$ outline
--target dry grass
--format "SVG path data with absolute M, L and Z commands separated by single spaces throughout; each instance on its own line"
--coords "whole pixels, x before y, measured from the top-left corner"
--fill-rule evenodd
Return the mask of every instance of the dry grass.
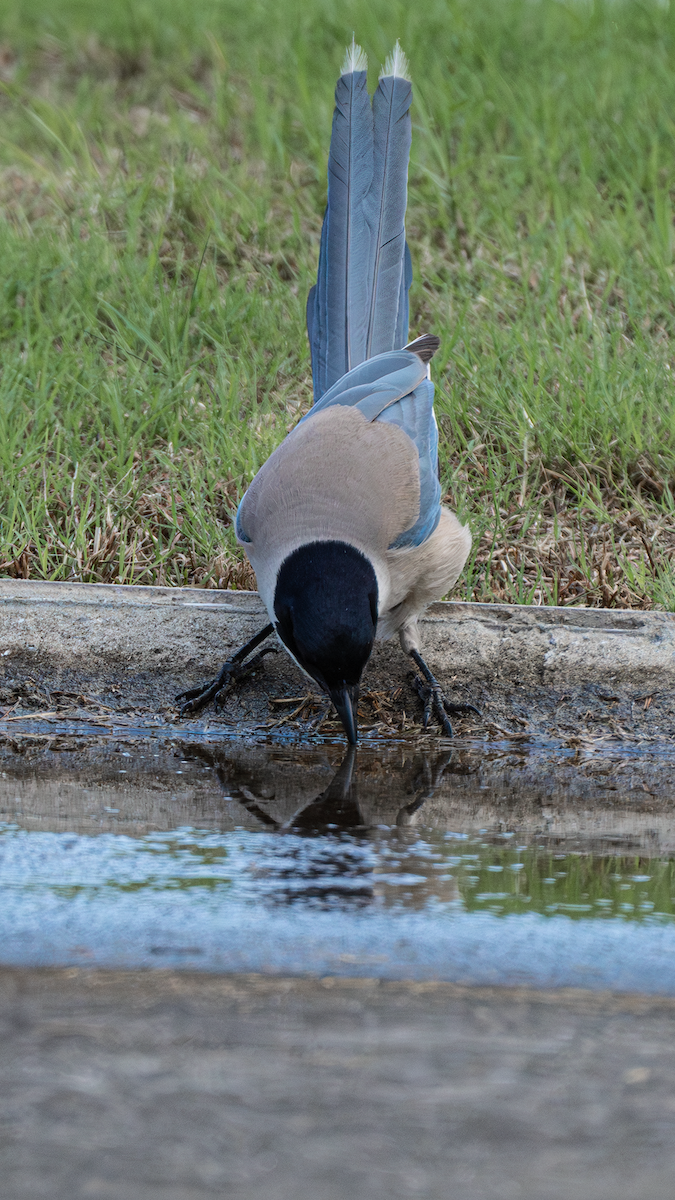
M 244 590 L 255 590 L 255 577 L 247 560 L 235 555 L 224 547 L 212 556 L 206 557 L 190 532 L 195 499 L 188 482 L 182 490 L 174 469 L 158 464 L 130 471 L 124 487 L 109 495 L 102 521 L 99 506 L 90 493 L 87 509 L 58 495 L 45 499 L 40 544 L 30 537 L 13 548 L 13 553 L 0 560 L 0 571 L 11 578 L 24 579 L 60 576 L 74 582 L 184 586 Z M 236 490 L 231 480 L 219 480 L 214 487 L 217 502 L 212 511 L 212 520 L 221 528 L 223 541 L 236 511 Z
M 481 514 L 483 528 L 476 533 L 466 581 L 460 581 L 454 598 L 486 602 L 572 605 L 644 609 L 668 606 L 675 597 L 669 591 L 675 557 L 675 525 L 670 514 L 652 500 L 656 482 L 643 465 L 647 487 L 638 479 L 632 510 L 626 507 L 626 491 L 619 492 L 606 481 L 603 487 L 570 468 L 565 477 L 540 463 L 530 467 L 531 480 L 507 506 L 487 506 Z M 175 463 L 135 464 L 122 487 L 108 497 L 104 522 L 91 492 L 87 509 L 58 495 L 46 501 L 40 544 L 29 537 L 20 541 L 0 561 L 0 571 L 11 578 L 26 579 L 58 576 L 76 582 L 145 584 L 247 590 L 255 589 L 255 578 L 249 563 L 226 544 L 238 500 L 237 484 L 231 479 L 215 480 L 211 518 L 223 544 L 210 556 L 195 542 L 193 521 L 196 498 L 191 483 L 181 486 L 181 465 Z M 466 495 L 481 494 L 480 468 L 474 455 L 468 471 L 458 457 L 452 465 L 455 476 L 466 475 Z M 189 474 L 194 480 L 196 463 L 192 454 Z M 444 502 L 455 503 L 450 491 Z
M 633 509 L 627 507 L 625 490 L 621 494 L 609 485 L 595 488 L 595 500 L 589 495 L 588 480 L 571 472 L 565 477 L 539 463 L 535 520 L 530 513 L 531 499 L 523 495 L 522 502 L 498 511 L 497 530 L 488 523 L 474 546 L 466 598 L 481 601 L 512 602 L 647 610 L 656 607 L 670 607 L 675 597 L 671 584 L 675 559 L 675 524 L 671 515 L 637 492 Z

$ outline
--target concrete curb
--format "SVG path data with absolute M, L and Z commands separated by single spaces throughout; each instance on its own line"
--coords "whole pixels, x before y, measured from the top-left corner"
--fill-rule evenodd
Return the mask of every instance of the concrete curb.
M 0 658 L 6 674 L 16 658 L 27 664 L 32 659 L 54 670 L 75 669 L 90 677 L 98 675 L 104 663 L 160 673 L 213 668 L 231 647 L 240 645 L 268 618 L 257 593 L 153 587 L 1 580 L 0 585 Z M 473 681 L 507 677 L 557 686 L 597 683 L 668 688 L 675 686 L 675 613 L 438 602 L 422 618 L 425 650 L 440 671 L 464 672 Z M 368 672 L 374 683 L 391 647 L 378 645 Z
M 91 690 L 116 684 L 117 693 L 138 696 L 149 706 L 165 704 L 175 692 L 209 678 L 231 651 L 247 640 L 268 618 L 257 593 L 12 580 L 0 580 L 0 686 L 31 680 L 44 686 Z M 422 620 L 423 642 L 430 666 L 462 696 L 471 692 L 481 702 L 494 701 L 494 710 L 519 687 L 521 697 L 536 695 L 543 705 L 549 696 L 576 695 L 590 689 L 636 697 L 656 693 L 675 702 L 675 615 L 669 613 L 443 602 L 432 605 Z M 363 682 L 368 689 L 389 689 L 406 680 L 410 665 L 395 642 L 377 645 Z M 305 682 L 287 654 L 266 658 L 264 692 L 268 696 L 304 692 Z
M 461 1196 L 463 1200 L 516 1196 L 524 1200 L 635 1200 L 670 1200 L 675 1166 L 675 1020 L 670 999 L 428 985 L 386 984 L 364 979 L 308 980 L 147 972 L 67 971 L 0 971 L 0 1106 L 6 1130 L 3 1152 L 3 1196 L 10 1200 L 70 1200 L 75 1196 L 140 1200 L 210 1200 L 217 1195 L 249 1200 L 316 1198 L 377 1200 L 386 1195 Z

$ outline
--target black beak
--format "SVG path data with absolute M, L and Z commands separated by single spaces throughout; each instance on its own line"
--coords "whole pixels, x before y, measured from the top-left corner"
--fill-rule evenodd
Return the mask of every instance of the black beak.
M 357 709 L 359 694 L 359 685 L 351 686 L 345 684 L 340 688 L 330 689 L 331 699 L 336 709 L 345 730 L 349 744 L 356 745 L 357 741 Z

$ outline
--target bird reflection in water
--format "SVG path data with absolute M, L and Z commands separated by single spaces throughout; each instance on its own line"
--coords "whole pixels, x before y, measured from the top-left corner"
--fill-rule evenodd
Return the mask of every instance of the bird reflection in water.
M 258 880 L 264 879 L 270 888 L 269 898 L 280 904 L 304 903 L 322 909 L 357 909 L 369 906 L 373 899 L 373 859 L 366 839 L 364 822 L 358 803 L 355 775 L 356 747 L 350 745 L 337 771 L 326 789 L 284 824 L 269 815 L 251 791 L 245 796 L 240 784 L 238 798 L 250 814 L 263 819 L 265 826 L 287 835 L 277 854 L 267 855 L 258 870 Z M 227 786 L 226 778 L 220 774 L 222 785 Z
M 368 822 L 358 799 L 361 789 L 367 810 L 368 772 L 359 777 L 356 746 L 350 745 L 328 786 L 284 821 L 273 815 L 268 798 L 256 792 L 256 771 L 253 767 L 247 780 L 240 766 L 233 780 L 230 761 L 220 760 L 207 746 L 193 747 L 194 755 L 212 765 L 228 800 L 237 802 L 267 831 L 281 835 L 276 845 L 267 844 L 255 866 L 256 884 L 266 892 L 268 901 L 277 904 L 300 903 L 321 909 L 355 910 L 369 907 L 376 898 L 379 856 L 373 835 L 382 827 Z M 394 836 L 416 823 L 426 802 L 433 797 L 452 758 L 452 750 L 435 756 L 416 756 L 412 777 L 407 779 L 407 802 L 392 811 Z M 392 792 L 399 790 L 402 780 L 392 777 Z

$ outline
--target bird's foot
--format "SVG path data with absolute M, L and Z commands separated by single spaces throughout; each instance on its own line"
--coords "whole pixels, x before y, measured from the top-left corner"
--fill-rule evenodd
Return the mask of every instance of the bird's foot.
M 396 819 L 397 826 L 406 826 L 414 823 L 416 815 L 425 802 L 433 797 L 442 779 L 446 768 L 452 760 L 454 751 L 450 750 L 437 757 L 433 764 L 430 764 L 425 754 L 423 758 L 421 775 L 415 782 L 420 784 L 413 799 L 399 810 Z
M 248 656 L 272 631 L 273 627 L 269 624 L 229 659 L 224 664 L 216 678 L 205 684 L 178 694 L 174 699 L 177 704 L 182 703 L 179 712 L 179 718 L 194 714 L 213 700 L 217 710 L 223 706 L 226 695 L 232 685 L 236 685 L 253 672 L 268 653 L 277 653 L 277 647 L 273 646 L 265 648 L 246 661 Z
M 473 712 L 480 716 L 479 710 L 473 704 L 452 702 L 447 699 L 438 683 L 428 684 L 419 676 L 414 676 L 412 682 L 414 687 L 424 704 L 423 726 L 426 730 L 434 716 L 447 736 L 453 738 L 453 729 L 450 719 L 450 715 L 466 712 Z
M 413 686 L 423 702 L 424 706 L 423 727 L 427 729 L 433 717 L 437 720 L 446 736 L 453 737 L 453 729 L 449 716 L 456 714 L 470 712 L 481 715 L 475 705 L 464 702 L 453 702 L 446 697 L 439 683 L 418 651 L 412 650 L 411 655 L 421 675 L 415 675 L 412 680 Z

